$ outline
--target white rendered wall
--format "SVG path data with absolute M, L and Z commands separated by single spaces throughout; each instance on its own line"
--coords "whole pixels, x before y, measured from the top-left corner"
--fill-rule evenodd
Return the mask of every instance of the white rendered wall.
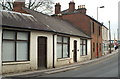
M 38 57 L 37 55 L 38 53 L 38 37 L 40 36 L 47 37 L 47 68 L 51 68 L 53 65 L 53 34 L 48 32 L 32 31 L 31 34 L 30 47 L 30 52 L 31 50 L 30 57 L 32 69 L 37 69 L 38 68 L 37 65 L 38 67 L 37 63 L 38 65 L 38 59 L 37 61 Z
M 77 42 L 77 49 L 80 50 L 79 47 L 80 49 L 79 43 L 80 45 L 80 38 L 78 37 L 72 37 L 71 35 L 70 40 L 70 47 L 69 51 L 70 49 L 69 55 L 70 53 L 70 57 L 66 58 L 57 59 L 57 35 L 55 35 L 54 40 L 54 49 L 55 53 L 54 51 L 54 56 L 55 60 L 54 58 L 55 65 L 54 63 L 55 67 L 56 67 L 68 64 L 74 63 L 73 58 L 74 50 L 73 52 L 74 48 L 74 40 L 78 41 Z M 79 57 L 80 55 L 79 51 L 77 51 L 77 61 L 79 61 Z
M 87 41 L 87 55 L 83 56 L 80 56 L 80 61 L 84 61 L 92 59 L 91 58 L 91 40 L 89 38 Z

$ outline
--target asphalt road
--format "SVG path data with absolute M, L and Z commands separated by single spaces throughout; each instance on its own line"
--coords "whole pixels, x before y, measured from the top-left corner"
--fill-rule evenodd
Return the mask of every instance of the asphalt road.
M 87 64 L 79 68 L 72 70 L 64 72 L 57 73 L 43 76 L 44 77 L 118 77 L 118 54 L 114 54 L 116 55 L 110 56 L 110 57 L 103 60 L 101 60 L 97 62 L 91 63 L 93 64 Z
M 2 79 L 49 79 L 47 78 L 53 79 L 62 78 L 64 77 L 66 79 L 66 78 L 69 79 L 119 79 L 118 76 L 119 73 L 118 72 L 119 68 L 118 68 L 120 65 L 118 65 L 118 61 L 120 63 L 118 60 L 120 59 L 120 54 L 115 54 L 113 55 L 108 57 L 104 59 L 100 60 L 96 62 L 94 62 L 87 64 L 82 65 L 78 68 L 71 70 L 57 73 L 45 75 L 41 76 L 40 73 L 35 73 L 34 76 L 27 75 L 27 77 L 23 76 L 19 76 L 18 78 L 18 76 L 10 77 L 5 77 Z M 112 77 L 116 77 L 117 78 L 112 78 Z M 107 77 L 109 78 L 106 78 Z

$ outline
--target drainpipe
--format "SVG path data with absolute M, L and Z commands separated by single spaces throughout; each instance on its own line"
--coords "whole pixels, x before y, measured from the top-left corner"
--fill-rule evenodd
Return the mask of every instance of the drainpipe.
M 55 37 L 56 34 L 53 34 L 53 68 L 55 68 L 55 55 L 54 57 L 55 53 L 55 44 L 54 46 L 55 42 L 54 44 L 55 40 L 54 41 Z
M 0 27 L 0 77 L 1 79 L 2 71 L 2 27 Z M 1 21 L 0 24 L 2 23 Z
M 93 50 L 92 40 L 90 40 L 91 44 L 91 61 L 92 59 L 92 52 L 93 54 L 92 48 Z

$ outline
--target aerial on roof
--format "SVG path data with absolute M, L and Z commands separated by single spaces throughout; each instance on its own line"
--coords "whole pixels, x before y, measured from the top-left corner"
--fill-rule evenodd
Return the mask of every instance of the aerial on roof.
M 1 11 L 0 13 L 2 13 L 2 15 L 0 15 L 1 18 L 2 16 L 2 26 L 5 27 L 14 27 L 23 28 L 30 29 L 39 30 L 52 32 L 64 34 L 70 35 L 83 37 L 87 38 L 91 38 L 85 34 L 84 33 L 80 31 L 72 25 L 69 23 L 61 19 L 60 19 L 46 15 L 39 12 L 37 12 L 33 10 L 27 9 L 23 9 L 25 10 L 32 15 L 27 16 L 29 15 L 22 14 L 11 12 Z

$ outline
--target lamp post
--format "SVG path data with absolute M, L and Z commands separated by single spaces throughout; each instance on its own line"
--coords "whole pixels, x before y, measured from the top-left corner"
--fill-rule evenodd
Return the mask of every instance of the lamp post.
M 99 42 L 98 40 L 100 39 L 98 39 L 99 35 L 98 31 L 99 33 L 99 24 L 97 30 L 98 30 L 97 35 L 97 57 L 99 57 L 99 53 L 98 49 L 99 45 L 98 46 Z M 104 8 L 104 6 L 99 6 L 101 7 L 97 7 L 97 22 L 98 20 L 98 8 Z
M 101 7 L 97 7 L 97 21 L 98 19 L 98 8 L 104 8 L 104 6 L 99 6 Z
M 111 52 L 111 31 L 110 24 L 110 20 L 109 22 L 109 38 L 110 46 L 109 44 L 110 48 L 110 54 Z

